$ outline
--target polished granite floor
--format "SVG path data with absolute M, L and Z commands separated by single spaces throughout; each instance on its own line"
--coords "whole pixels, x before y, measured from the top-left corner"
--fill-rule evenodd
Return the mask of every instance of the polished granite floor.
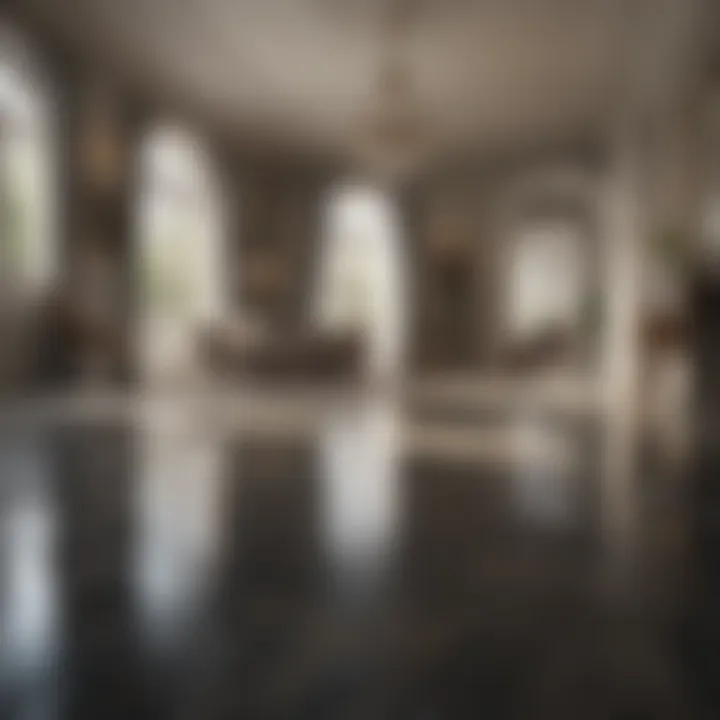
M 614 534 L 602 471 L 603 453 L 599 428 L 574 421 L 561 428 L 563 453 L 547 462 L 475 457 L 400 451 L 393 413 L 346 412 L 316 432 L 279 435 L 237 432 L 176 432 L 130 420 L 8 425 L 0 433 L 0 711 L 2 720 L 308 718 L 421 720 L 465 718 L 712 718 L 718 714 L 718 603 L 716 510 L 718 499 L 711 491 L 712 467 L 671 473 L 650 458 L 638 476 L 629 532 Z M 463 420 L 463 431 L 483 435 L 490 420 Z

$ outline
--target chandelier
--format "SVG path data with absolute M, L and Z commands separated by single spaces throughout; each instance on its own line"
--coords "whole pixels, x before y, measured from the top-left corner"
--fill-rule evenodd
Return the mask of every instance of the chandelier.
M 431 153 L 432 130 L 418 94 L 417 87 L 407 62 L 406 43 L 414 16 L 414 3 L 409 0 L 397 0 L 392 5 L 387 24 L 386 55 L 380 69 L 368 107 L 361 115 L 358 125 L 355 146 L 359 161 L 370 171 L 390 179 L 400 179 L 418 171 Z

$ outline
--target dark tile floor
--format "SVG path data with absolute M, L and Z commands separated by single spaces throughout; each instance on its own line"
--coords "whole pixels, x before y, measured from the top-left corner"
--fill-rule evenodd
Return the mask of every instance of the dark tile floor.
M 623 547 L 604 538 L 596 452 L 585 446 L 586 461 L 574 473 L 443 460 L 399 458 L 386 433 L 337 428 L 317 440 L 147 436 L 131 427 L 95 426 L 4 430 L 0 441 L 0 716 L 4 720 L 304 718 L 441 719 L 468 718 L 711 718 L 718 712 L 718 549 L 713 512 L 720 502 L 691 471 L 671 480 L 649 471 L 639 484 L 638 533 Z

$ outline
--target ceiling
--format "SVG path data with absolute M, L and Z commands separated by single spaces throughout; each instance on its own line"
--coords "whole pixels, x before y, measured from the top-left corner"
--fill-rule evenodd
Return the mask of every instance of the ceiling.
M 148 91 L 188 102 L 237 139 L 278 141 L 299 147 L 337 150 L 349 143 L 358 115 L 368 106 L 382 53 L 389 0 L 109 0 L 23 0 L 48 26 L 92 57 L 105 61 Z M 658 9 L 678 11 L 691 0 L 419 0 L 406 51 L 422 103 L 437 135 L 449 149 L 486 150 L 561 139 L 599 128 L 626 94 L 638 50 L 650 43 L 659 17 L 672 17 Z

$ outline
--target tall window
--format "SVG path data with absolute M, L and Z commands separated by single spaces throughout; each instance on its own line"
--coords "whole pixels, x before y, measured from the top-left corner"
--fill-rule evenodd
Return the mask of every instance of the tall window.
M 141 359 L 146 377 L 168 379 L 196 371 L 198 333 L 204 325 L 218 318 L 225 307 L 225 273 L 223 253 L 224 227 L 223 205 L 218 181 L 207 152 L 193 137 L 177 129 L 164 128 L 150 133 L 141 147 L 141 193 L 139 207 L 141 314 Z
M 398 219 L 392 202 L 379 191 L 359 186 L 348 186 L 334 191 L 328 201 L 325 226 L 325 244 L 322 259 L 317 308 L 318 323 L 327 331 L 358 333 L 365 341 L 369 367 L 376 372 L 386 372 L 398 369 L 403 351 L 405 318 L 405 284 L 402 272 L 403 262 Z
M 49 86 L 28 49 L 7 27 L 1 27 L 0 33 L 0 275 L 4 282 L 22 292 L 39 290 L 53 278 L 57 260 L 53 232 L 55 224 L 53 216 L 54 165 L 53 148 L 53 100 Z
M 578 228 L 570 222 L 547 222 L 532 225 L 523 229 L 511 246 L 507 324 L 509 334 L 513 340 L 527 340 L 547 330 L 569 330 L 576 329 L 581 320 L 585 288 L 585 275 Z

